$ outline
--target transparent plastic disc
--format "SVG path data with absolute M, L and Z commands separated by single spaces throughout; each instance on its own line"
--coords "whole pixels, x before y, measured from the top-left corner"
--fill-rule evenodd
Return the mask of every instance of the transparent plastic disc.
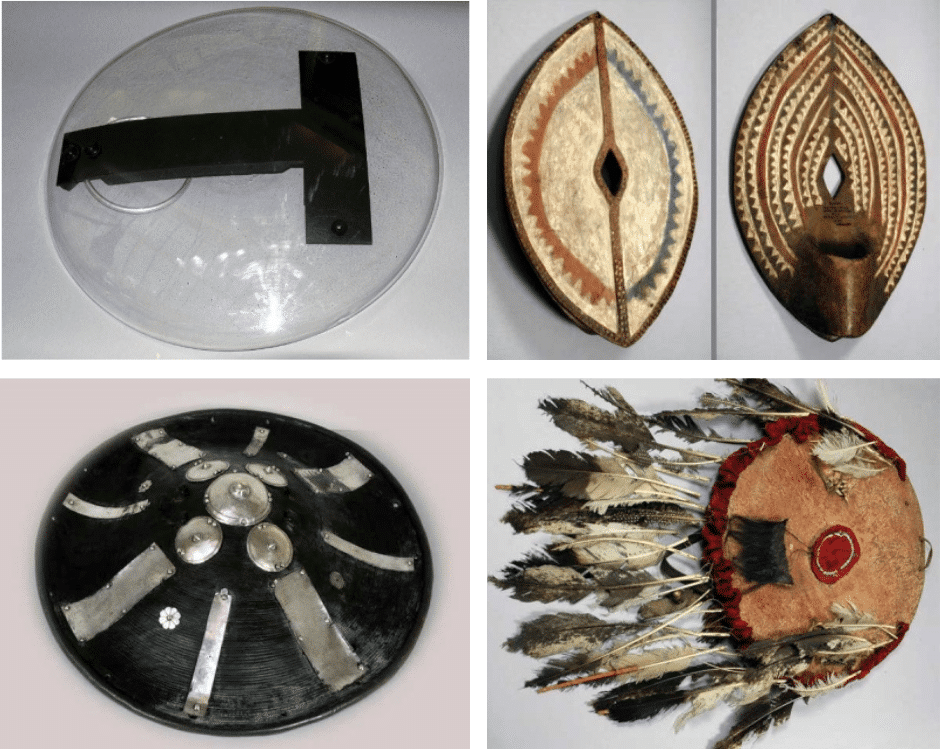
M 412 260 L 426 235 L 438 201 L 441 171 L 439 143 L 429 110 L 409 77 L 383 49 L 349 28 L 310 13 L 283 9 L 254 9 L 213 14 L 177 25 L 146 39 L 105 66 L 82 91 L 69 110 L 53 142 L 47 180 L 48 216 L 59 255 L 74 280 L 101 307 L 133 328 L 159 339 L 196 348 L 223 350 L 254 349 L 297 341 L 331 328 L 366 307 L 391 286 Z M 121 121 L 201 114 L 295 109 L 301 106 L 297 52 L 355 52 L 367 155 L 372 244 L 306 244 L 303 168 L 290 168 L 281 173 L 194 177 L 114 184 L 92 179 L 69 190 L 56 186 L 64 134 Z

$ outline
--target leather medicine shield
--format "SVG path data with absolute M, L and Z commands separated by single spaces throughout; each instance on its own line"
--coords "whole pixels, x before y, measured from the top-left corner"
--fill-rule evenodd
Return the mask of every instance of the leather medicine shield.
M 653 322 L 675 287 L 691 240 L 697 209 L 697 189 L 691 144 L 683 119 L 668 88 L 645 56 L 621 30 L 596 12 L 571 28 L 550 47 L 528 75 L 511 111 L 505 144 L 505 175 L 508 206 L 519 238 L 540 279 L 563 310 L 581 326 L 624 347 L 636 342 Z
M 840 19 L 830 14 L 819 19 L 791 42 L 765 72 L 748 101 L 738 131 L 733 160 L 733 199 L 740 229 L 756 266 L 779 301 L 805 326 L 827 340 L 861 336 L 871 327 L 899 280 L 917 240 L 924 214 L 926 186 L 924 146 L 916 118 L 898 83 L 872 49 Z

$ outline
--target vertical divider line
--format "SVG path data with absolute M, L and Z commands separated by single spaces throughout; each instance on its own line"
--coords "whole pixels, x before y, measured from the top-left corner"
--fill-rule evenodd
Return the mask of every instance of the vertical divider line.
M 608 200 L 610 229 L 611 251 L 613 261 L 615 296 L 617 304 L 617 330 L 618 338 L 628 340 L 630 335 L 623 263 L 623 253 L 621 245 L 619 210 L 619 196 Z M 611 110 L 609 74 L 603 24 L 601 17 L 596 17 L 594 21 L 595 44 L 603 118 L 604 137 L 595 168 L 597 177 L 606 152 L 615 144 Z
M 711 100 L 712 105 L 711 120 L 711 226 L 712 251 L 711 276 L 711 338 L 712 360 L 718 360 L 718 323 L 717 306 L 718 302 L 717 215 L 717 172 L 718 168 L 717 149 L 717 0 L 711 0 Z

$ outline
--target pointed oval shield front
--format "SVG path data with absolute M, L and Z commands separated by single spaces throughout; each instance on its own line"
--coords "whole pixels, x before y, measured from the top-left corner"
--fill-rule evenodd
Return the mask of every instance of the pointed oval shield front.
M 733 197 L 741 233 L 759 270 L 778 300 L 804 325 L 826 340 L 861 336 L 871 327 L 899 280 L 917 239 L 924 215 L 926 187 L 924 145 L 914 112 L 896 80 L 871 48 L 841 20 L 830 14 L 819 19 L 793 40 L 763 74 L 744 110 L 734 150 Z
M 565 312 L 583 327 L 623 346 L 634 344 L 656 318 L 677 283 L 692 236 L 697 211 L 697 189 L 691 143 L 683 119 L 668 88 L 648 60 L 624 32 L 600 14 L 592 14 L 567 31 L 544 54 L 527 77 L 511 112 L 505 143 L 505 172 L 507 201 L 521 244 L 544 285 Z

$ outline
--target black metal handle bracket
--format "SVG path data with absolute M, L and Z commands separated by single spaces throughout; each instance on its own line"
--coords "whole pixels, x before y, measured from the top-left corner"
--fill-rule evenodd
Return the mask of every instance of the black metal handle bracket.
M 109 184 L 202 177 L 281 173 L 292 168 L 303 168 L 307 244 L 372 244 L 372 232 L 366 148 L 360 88 L 355 53 L 299 51 L 301 99 L 301 109 L 232 112 L 127 120 L 64 134 L 56 184 L 68 191 L 85 180 L 100 179 Z

